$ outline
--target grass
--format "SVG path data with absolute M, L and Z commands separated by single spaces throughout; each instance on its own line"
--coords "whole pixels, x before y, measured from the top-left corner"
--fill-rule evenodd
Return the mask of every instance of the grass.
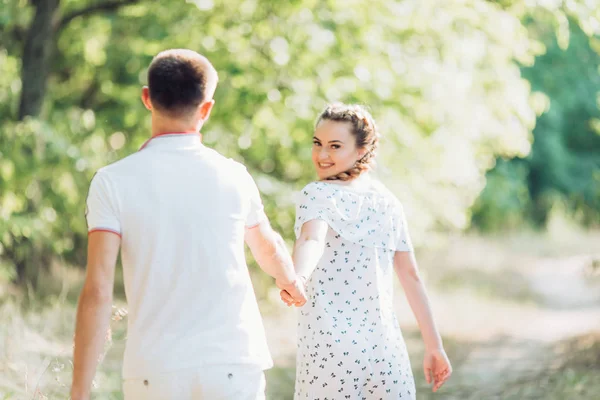
M 487 298 L 508 299 L 520 303 L 532 303 L 539 300 L 535 293 L 530 290 L 527 280 L 520 274 L 513 271 L 487 271 L 475 268 L 467 268 L 459 271 L 448 270 L 444 271 L 437 275 L 436 279 L 431 280 L 434 285 L 447 291 L 469 289 L 477 295 Z
M 418 345 L 409 346 L 418 395 L 418 400 L 569 400 L 598 400 L 600 393 L 600 334 L 591 334 L 560 342 L 545 350 L 554 354 L 554 362 L 541 370 L 506 379 L 499 376 L 497 380 L 481 385 L 477 380 L 467 374 L 461 374 L 460 370 L 469 355 L 470 345 L 445 338 L 445 346 L 456 372 L 451 381 L 438 393 L 432 393 L 424 378 L 420 368 L 419 358 L 422 353 Z M 277 366 L 267 372 L 268 398 L 275 400 L 292 400 L 295 369 L 291 366 Z M 410 332 L 406 340 L 414 342 L 418 340 L 416 332 Z
M 487 387 L 473 388 L 466 387 L 451 394 L 448 399 L 470 399 L 534 400 L 538 399 L 551 400 L 563 400 L 572 399 L 589 400 L 598 399 L 600 395 L 600 334 L 590 334 L 560 342 L 546 349 L 554 354 L 554 362 L 545 366 L 539 372 L 517 378 L 507 382 L 498 382 Z
M 45 306 L 39 305 L 32 310 L 23 310 L 23 304 L 10 300 L 5 300 L 0 308 L 0 319 L 4 322 L 0 334 L 0 399 L 67 399 L 68 395 L 72 369 L 71 359 L 72 351 L 72 340 L 75 318 L 75 305 L 67 302 L 60 302 L 56 299 L 48 302 Z M 97 398 L 106 399 L 121 399 L 120 388 L 120 360 L 125 332 L 125 324 L 121 321 L 112 321 L 112 337 L 107 341 L 106 352 L 96 378 Z M 119 309 L 115 309 L 115 316 Z
M 403 330 L 410 354 L 417 387 L 419 400 L 556 399 L 600 399 L 600 333 L 589 333 L 552 342 L 542 342 L 536 338 L 526 340 L 517 338 L 518 322 L 504 335 L 481 336 L 478 331 L 495 321 L 514 317 L 514 310 L 525 306 L 535 317 L 538 307 L 546 313 L 543 296 L 531 286 L 527 272 L 540 263 L 564 259 L 569 266 L 571 256 L 578 262 L 590 255 L 590 282 L 598 280 L 598 254 L 592 254 L 600 240 L 599 234 L 588 234 L 564 239 L 522 234 L 495 238 L 470 237 L 450 238 L 444 246 L 419 253 L 420 263 L 439 312 L 470 314 L 469 307 L 463 310 L 441 307 L 443 303 L 457 298 L 456 293 L 469 292 L 463 301 L 483 312 L 482 322 L 446 330 L 445 345 L 455 370 L 452 380 L 437 394 L 432 394 L 424 381 L 421 370 L 422 342 L 414 325 L 403 322 Z M 56 266 L 52 277 L 44 277 L 45 286 L 39 291 L 18 291 L 0 283 L 0 400 L 67 399 L 72 367 L 70 362 L 77 295 L 81 286 L 82 272 Z M 271 333 L 271 346 L 277 365 L 267 372 L 268 399 L 285 400 L 293 398 L 295 348 L 293 344 L 294 326 L 290 311 L 275 304 L 272 294 L 263 289 L 269 280 L 257 279 L 266 329 Z M 121 361 L 125 341 L 126 321 L 119 318 L 119 308 L 125 305 L 122 296 L 122 283 L 118 283 L 112 328 L 112 336 L 95 380 L 95 399 L 122 400 L 120 375 Z M 504 315 L 497 314 L 505 309 L 496 305 L 501 302 L 511 304 Z M 521 324 L 536 324 L 535 319 L 525 319 Z M 564 324 L 572 322 L 566 313 Z

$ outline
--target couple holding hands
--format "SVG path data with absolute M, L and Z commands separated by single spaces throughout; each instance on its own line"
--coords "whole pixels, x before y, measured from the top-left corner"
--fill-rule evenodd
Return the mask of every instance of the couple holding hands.
M 416 399 L 415 385 L 406 348 L 393 307 L 393 275 L 397 274 L 420 328 L 425 345 L 424 374 L 436 392 L 453 372 L 433 319 L 424 285 L 420 278 L 402 207 L 397 198 L 369 173 L 376 154 L 380 134 L 370 112 L 358 105 L 331 104 L 318 117 L 312 141 L 312 159 L 318 180 L 305 186 L 300 193 L 296 210 L 294 250 L 290 256 L 283 240 L 269 225 L 256 184 L 244 166 L 203 145 L 200 130 L 212 110 L 218 79 L 216 70 L 206 58 L 190 50 L 167 50 L 154 57 L 148 70 L 148 86 L 142 89 L 142 100 L 152 117 L 152 136 L 139 151 L 98 171 L 90 184 L 86 212 L 89 233 L 87 271 L 78 306 L 71 399 L 89 399 L 92 382 L 110 320 L 115 267 L 120 249 L 129 314 L 123 369 L 124 399 L 212 399 L 250 400 L 266 398 L 264 370 L 273 366 L 245 258 L 243 243 L 247 244 L 261 269 L 276 279 L 283 302 L 299 309 L 295 399 Z

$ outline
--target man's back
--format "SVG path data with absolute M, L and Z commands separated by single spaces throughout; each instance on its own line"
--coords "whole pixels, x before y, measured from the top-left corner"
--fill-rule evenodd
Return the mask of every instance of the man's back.
M 128 335 L 123 372 L 124 378 L 135 378 L 151 373 L 165 372 L 209 364 L 246 363 L 268 368 L 272 364 L 266 344 L 262 323 L 245 261 L 244 248 L 244 230 L 265 219 L 257 188 L 244 167 L 203 146 L 197 134 L 170 134 L 154 138 L 137 153 L 100 170 L 93 180 L 87 206 L 95 212 L 87 216 L 90 230 L 112 230 L 122 235 L 122 259 L 129 312 Z
M 120 247 L 129 309 L 128 337 L 123 370 L 123 391 L 125 400 L 201 399 L 264 400 L 265 377 L 263 370 L 272 366 L 262 323 L 244 257 L 244 241 L 248 244 L 257 263 L 299 307 L 306 303 L 306 296 L 283 240 L 271 227 L 264 213 L 258 189 L 244 167 L 203 146 L 199 132 L 211 114 L 218 77 L 216 70 L 206 57 L 187 49 L 169 49 L 154 57 L 148 68 L 148 85 L 141 89 L 141 101 L 151 114 L 151 139 L 139 152 L 100 170 L 92 180 L 87 201 L 88 253 L 85 282 L 79 298 L 76 322 L 71 395 L 72 400 L 89 400 L 92 383 L 108 324 L 112 302 L 115 268 Z

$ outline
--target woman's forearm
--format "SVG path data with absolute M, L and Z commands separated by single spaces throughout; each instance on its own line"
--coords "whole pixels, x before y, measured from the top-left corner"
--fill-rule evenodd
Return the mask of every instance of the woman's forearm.
M 439 349 L 443 348 L 442 340 L 434 321 L 427 293 L 423 283 L 416 269 L 409 268 L 405 270 L 401 269 L 397 269 L 397 273 L 411 308 L 419 326 L 424 342 L 427 349 Z
M 294 248 L 294 253 L 293 257 L 297 275 L 303 277 L 307 280 L 309 279 L 323 255 L 324 245 L 317 240 L 313 239 L 308 239 L 306 240 L 298 240 Z
M 308 280 L 316 267 L 324 252 L 324 243 L 317 239 L 312 239 L 310 238 L 306 239 L 300 238 L 296 243 L 294 247 L 293 256 L 294 265 L 295 265 L 296 274 Z
M 323 220 L 315 219 L 304 223 L 301 229 L 301 232 L 294 246 L 293 256 L 292 256 L 296 273 L 297 275 L 302 277 L 306 280 L 308 280 L 319 262 L 324 252 L 326 237 L 329 227 L 327 223 Z

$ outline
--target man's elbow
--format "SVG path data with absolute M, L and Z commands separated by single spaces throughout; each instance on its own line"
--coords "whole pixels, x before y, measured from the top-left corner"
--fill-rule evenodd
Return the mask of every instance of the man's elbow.
M 113 299 L 113 289 L 111 284 L 111 286 L 104 284 L 88 284 L 86 283 L 83 288 L 80 297 L 80 302 L 84 302 L 90 304 L 96 304 L 100 305 L 105 304 L 111 304 Z
M 287 245 L 285 241 L 281 235 L 276 232 L 274 232 L 275 241 L 275 245 L 280 248 L 282 249 L 286 249 L 287 247 Z

